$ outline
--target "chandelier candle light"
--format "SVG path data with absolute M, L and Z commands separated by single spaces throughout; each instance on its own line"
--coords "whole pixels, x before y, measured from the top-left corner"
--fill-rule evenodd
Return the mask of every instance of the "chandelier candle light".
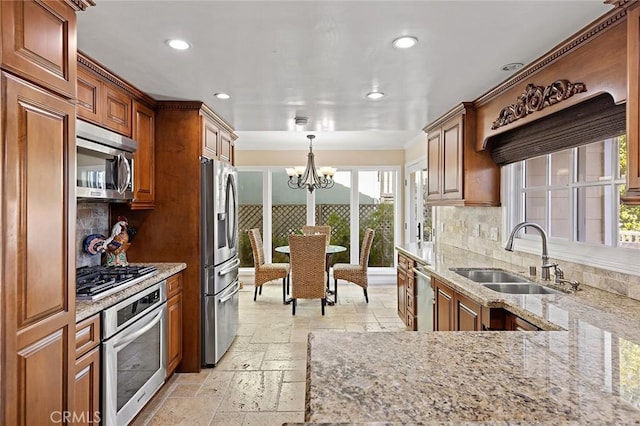
M 315 188 L 325 189 L 333 188 L 334 182 L 333 177 L 336 171 L 334 167 L 322 167 L 318 170 L 316 170 L 312 148 L 312 142 L 316 135 L 306 135 L 310 142 L 309 151 L 306 168 L 299 166 L 285 169 L 289 177 L 288 186 L 293 189 L 308 189 L 311 194 Z

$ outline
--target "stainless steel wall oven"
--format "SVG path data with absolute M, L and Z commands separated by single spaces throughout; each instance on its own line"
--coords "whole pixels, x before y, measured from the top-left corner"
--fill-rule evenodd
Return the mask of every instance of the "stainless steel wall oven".
M 127 425 L 163 384 L 166 374 L 166 280 L 146 289 L 103 311 L 102 316 L 103 325 L 102 399 L 103 425 Z

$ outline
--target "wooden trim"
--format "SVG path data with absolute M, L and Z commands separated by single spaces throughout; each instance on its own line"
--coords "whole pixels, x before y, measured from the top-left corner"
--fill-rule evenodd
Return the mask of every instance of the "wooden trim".
M 627 9 L 631 6 L 633 2 L 629 2 L 624 5 L 625 7 L 619 6 L 607 14 L 598 19 L 569 38 L 507 80 L 490 90 L 474 102 L 476 108 L 485 104 L 492 100 L 507 90 L 564 56 L 572 52 L 603 32 L 625 20 L 627 13 Z
M 95 61 L 82 52 L 78 51 L 77 54 L 77 58 L 78 64 L 82 65 L 105 80 L 111 83 L 127 93 L 129 95 L 145 104 L 153 109 L 156 107 L 157 101 L 151 97 L 112 72 Z
M 92 0 L 64 0 L 66 4 L 67 4 L 77 11 L 83 11 L 87 9 L 87 8 L 91 6 L 95 6 L 95 2 Z
M 424 132 L 428 133 L 436 127 L 442 126 L 444 124 L 448 121 L 462 114 L 466 114 L 469 110 L 473 109 L 473 102 L 463 102 L 458 105 L 437 119 L 436 121 L 432 122 L 423 128 Z
M 180 110 L 197 110 L 201 113 L 222 126 L 229 132 L 233 142 L 239 137 L 235 133 L 233 128 L 230 123 L 229 123 L 215 112 L 202 101 L 178 101 L 170 100 L 168 101 L 159 101 L 157 104 L 157 109 Z

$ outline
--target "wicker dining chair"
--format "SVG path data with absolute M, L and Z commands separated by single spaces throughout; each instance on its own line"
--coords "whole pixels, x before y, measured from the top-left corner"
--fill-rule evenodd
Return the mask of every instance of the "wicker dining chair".
M 375 232 L 373 229 L 368 228 L 365 232 L 362 243 L 359 264 L 351 264 L 337 263 L 333 265 L 334 289 L 334 295 L 335 301 L 337 304 L 338 282 L 338 278 L 355 284 L 363 288 L 366 303 L 368 303 L 368 292 L 367 294 L 368 281 L 367 272 L 369 260 L 369 256 Z
M 289 280 L 290 264 L 286 263 L 265 263 L 264 248 L 259 228 L 249 229 L 248 232 L 252 247 L 254 262 L 255 279 L 254 280 L 255 287 L 254 292 L 254 302 L 259 290 L 260 296 L 262 292 L 262 285 L 266 283 L 277 279 L 282 278 L 283 290 L 283 303 L 286 303 L 286 296 L 289 286 Z
M 292 314 L 295 315 L 297 302 L 297 299 L 308 299 L 321 298 L 321 305 L 322 315 L 325 314 L 326 296 L 325 245 L 325 235 L 290 235 L 288 238 L 290 249 L 290 255 L 292 282 L 291 284 L 292 306 Z
M 332 230 L 331 226 L 325 225 L 302 225 L 302 231 L 304 235 L 309 235 L 322 234 L 326 235 L 326 245 L 330 245 L 331 231 Z

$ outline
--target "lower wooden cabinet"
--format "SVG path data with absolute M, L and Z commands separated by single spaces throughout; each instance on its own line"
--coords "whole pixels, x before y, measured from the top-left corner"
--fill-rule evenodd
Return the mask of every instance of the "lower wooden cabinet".
M 417 324 L 416 317 L 417 309 L 416 304 L 415 277 L 414 269 L 417 263 L 414 260 L 398 252 L 397 284 L 398 308 L 398 315 L 410 331 L 415 331 Z
M 435 320 L 434 329 L 437 331 L 483 331 L 482 318 L 483 309 L 482 305 L 455 291 L 443 282 L 432 276 L 432 284 L 435 294 Z
M 171 376 L 182 359 L 182 312 L 183 308 L 182 287 L 182 273 L 171 276 L 167 280 L 167 292 L 168 296 L 167 307 L 167 377 Z
M 75 395 L 71 412 L 71 424 L 78 425 L 87 425 L 99 423 L 101 418 L 100 409 L 100 347 L 96 347 L 76 360 L 75 367 L 75 379 L 74 381 Z
M 74 397 L 71 403 L 68 418 L 69 423 L 76 425 L 89 425 L 99 423 L 101 419 L 100 406 L 100 361 L 100 314 L 97 314 L 76 324 L 76 356 L 73 385 L 74 391 Z

